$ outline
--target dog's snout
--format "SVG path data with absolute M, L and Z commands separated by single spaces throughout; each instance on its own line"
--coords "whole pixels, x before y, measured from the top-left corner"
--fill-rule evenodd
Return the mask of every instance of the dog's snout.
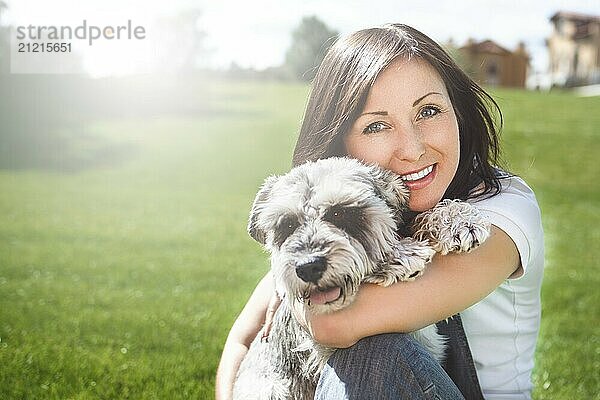
M 321 277 L 326 268 L 326 259 L 323 257 L 318 257 L 307 263 L 296 266 L 296 273 L 299 278 L 306 282 L 316 283 Z

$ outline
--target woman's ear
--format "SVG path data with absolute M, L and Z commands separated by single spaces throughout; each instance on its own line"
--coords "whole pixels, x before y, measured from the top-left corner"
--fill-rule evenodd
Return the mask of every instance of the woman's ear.
M 260 227 L 258 223 L 259 217 L 264 208 L 266 202 L 269 200 L 272 188 L 275 183 L 279 178 L 278 176 L 269 176 L 264 182 L 258 192 L 253 203 L 248 222 L 247 230 L 251 237 L 258 242 L 264 245 L 266 240 L 266 231 Z

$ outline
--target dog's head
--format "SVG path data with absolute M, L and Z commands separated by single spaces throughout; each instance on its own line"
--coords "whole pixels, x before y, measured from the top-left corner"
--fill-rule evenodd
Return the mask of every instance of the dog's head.
M 402 221 L 402 212 L 407 209 L 409 192 L 398 175 L 373 165 L 366 165 L 352 158 L 330 158 L 300 165 L 283 176 L 267 178 L 257 195 L 253 204 L 248 227 L 249 234 L 271 253 L 271 265 L 278 293 L 290 299 L 307 300 L 306 304 L 313 312 L 320 313 L 340 309 L 348 305 L 353 299 L 363 278 L 372 272 L 376 265 L 387 261 L 392 253 L 397 227 Z

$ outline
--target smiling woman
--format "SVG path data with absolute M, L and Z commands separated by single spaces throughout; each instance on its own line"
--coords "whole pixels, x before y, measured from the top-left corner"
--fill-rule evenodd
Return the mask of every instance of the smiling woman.
M 410 208 L 415 211 L 423 211 L 429 209 L 439 202 L 456 173 L 459 161 L 459 134 L 456 116 L 443 81 L 434 69 L 428 63 L 418 59 L 408 60 L 401 58 L 395 61 L 377 78 L 370 91 L 365 104 L 364 111 L 354 123 L 345 137 L 345 145 L 349 154 L 364 161 L 375 163 L 400 175 L 411 191 Z
M 305 323 L 316 342 L 337 349 L 323 370 L 314 399 L 338 400 L 356 398 L 522 399 L 531 397 L 531 374 L 540 319 L 540 290 L 543 271 L 544 249 L 540 213 L 534 193 L 523 180 L 500 169 L 497 165 L 499 145 L 495 115 L 501 116 L 497 105 L 487 93 L 466 75 L 440 46 L 424 34 L 406 25 L 390 24 L 359 31 L 339 40 L 328 52 L 316 75 L 294 154 L 293 165 L 335 156 L 348 156 L 377 165 L 398 175 L 410 190 L 409 208 L 415 213 L 426 212 L 416 217 L 417 222 L 441 201 L 465 200 L 473 204 L 491 223 L 491 236 L 483 245 L 467 254 L 440 255 L 435 257 L 424 274 L 412 282 L 399 282 L 386 288 L 363 283 L 350 306 L 332 313 L 315 315 L 306 306 Z M 273 277 L 266 275 L 231 330 L 219 369 L 217 387 L 219 398 L 228 398 L 240 355 L 265 322 L 267 332 L 278 299 L 264 292 L 273 288 Z M 421 346 L 405 334 L 457 314 L 461 315 L 464 328 L 459 317 L 439 326 L 446 329 L 451 346 L 443 367 Z M 328 262 L 319 267 L 324 271 L 333 266 Z M 440 224 L 447 226 L 451 221 L 442 218 Z M 450 236 L 461 236 L 456 229 Z
M 495 194 L 501 189 L 495 166 L 498 162 L 499 148 L 496 115 L 501 126 L 502 115 L 495 101 L 462 71 L 445 51 L 428 37 L 412 28 L 401 25 L 387 25 L 385 30 L 367 29 L 350 35 L 331 48 L 325 58 L 315 79 L 306 114 L 312 117 L 304 119 L 294 153 L 293 164 L 297 165 L 309 160 L 352 153 L 347 144 L 353 140 L 348 137 L 360 133 L 376 133 L 387 128 L 385 120 L 374 118 L 388 116 L 395 109 L 378 109 L 374 106 L 391 106 L 381 100 L 398 90 L 405 94 L 410 94 L 408 99 L 402 99 L 406 111 L 410 107 L 415 134 L 422 130 L 434 129 L 430 120 L 439 126 L 441 120 L 437 115 L 442 113 L 448 121 L 449 135 L 458 128 L 459 162 L 453 178 L 445 193 L 445 197 L 464 199 L 471 197 L 471 190 L 481 182 L 483 191 L 478 195 Z M 407 170 L 405 165 L 396 172 L 406 175 L 417 173 L 422 169 L 432 165 L 416 165 Z M 371 41 L 374 32 L 395 32 L 398 36 L 385 34 Z M 370 118 L 359 133 L 356 124 L 363 122 L 366 117 Z M 413 77 L 401 72 L 407 68 L 417 74 Z M 402 80 L 394 81 L 393 76 L 397 72 Z M 405 136 L 403 146 L 412 144 Z M 414 148 L 404 148 L 408 152 L 420 151 Z M 396 125 L 395 132 L 405 127 Z M 429 78 L 434 82 L 421 81 Z M 453 119 L 457 126 L 451 126 Z M 385 69 L 392 64 L 396 66 Z

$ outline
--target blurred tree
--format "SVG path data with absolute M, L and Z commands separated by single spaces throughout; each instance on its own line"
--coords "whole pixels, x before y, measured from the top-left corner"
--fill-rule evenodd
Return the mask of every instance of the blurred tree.
M 180 12 L 174 16 L 164 17 L 157 21 L 154 28 L 155 34 L 153 40 L 158 46 L 157 50 L 161 56 L 161 65 L 157 65 L 156 69 L 160 72 L 184 72 L 188 73 L 208 66 L 212 51 L 206 45 L 206 40 L 207 34 L 201 27 L 201 19 L 203 12 L 199 9 L 189 9 Z
M 302 19 L 299 25 L 292 33 L 292 42 L 290 48 L 286 51 L 285 65 L 296 79 L 307 81 L 311 81 L 314 77 L 317 69 L 323 59 L 326 52 L 329 47 L 337 37 L 339 33 L 329 27 L 315 16 L 309 16 Z

